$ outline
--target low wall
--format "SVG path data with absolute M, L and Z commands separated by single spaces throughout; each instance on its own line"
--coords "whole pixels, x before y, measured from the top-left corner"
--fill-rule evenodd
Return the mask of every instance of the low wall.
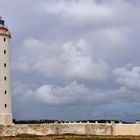
M 97 123 L 63 123 L 61 124 L 17 124 L 10 126 L 0 126 L 0 136 L 15 136 L 19 134 L 27 134 L 44 135 L 48 135 L 69 134 L 80 134 L 99 135 L 140 135 L 140 124 L 122 124 L 104 123 L 103 124 Z
M 140 135 L 140 124 L 114 124 L 113 129 L 113 135 Z

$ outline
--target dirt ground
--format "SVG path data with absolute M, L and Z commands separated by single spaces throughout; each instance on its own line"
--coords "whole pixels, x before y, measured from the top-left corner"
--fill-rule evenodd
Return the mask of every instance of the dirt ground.
M 15 137 L 0 137 L 0 140 L 140 140 L 140 136 L 136 137 L 132 136 L 122 136 L 124 137 L 120 136 L 101 136 L 85 135 L 64 135 L 52 136 L 54 135 L 48 136 L 43 136 L 29 135 L 23 134 L 25 135 L 19 135 Z

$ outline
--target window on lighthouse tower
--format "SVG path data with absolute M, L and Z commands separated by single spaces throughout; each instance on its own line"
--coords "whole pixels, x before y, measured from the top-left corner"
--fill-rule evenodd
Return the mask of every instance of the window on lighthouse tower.
M 6 63 L 4 63 L 4 67 L 6 67 Z
M 4 54 L 6 54 L 6 50 L 4 50 Z
M 7 106 L 7 104 L 5 104 L 5 109 Z
M 4 93 L 7 94 L 7 90 L 5 90 Z
M 7 79 L 6 75 L 4 78 L 5 82 Z
M 6 38 L 4 38 L 4 43 L 6 40 Z

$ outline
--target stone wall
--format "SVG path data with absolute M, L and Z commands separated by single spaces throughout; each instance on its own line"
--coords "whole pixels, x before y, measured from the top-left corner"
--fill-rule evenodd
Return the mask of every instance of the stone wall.
M 10 126 L 0 126 L 0 136 L 15 136 L 19 134 L 28 134 L 43 135 L 47 135 L 68 134 L 82 134 L 101 135 L 140 135 L 140 124 L 121 124 L 105 123 L 99 124 L 101 123 L 63 123 L 59 124 L 55 123 L 57 124 L 21 124 L 17 124 Z

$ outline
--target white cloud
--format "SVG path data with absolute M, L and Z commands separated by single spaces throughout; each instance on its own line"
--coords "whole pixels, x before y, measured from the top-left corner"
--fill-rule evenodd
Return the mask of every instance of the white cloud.
M 25 41 L 24 46 L 24 50 L 23 55 L 24 57 L 20 56 L 18 60 L 18 61 L 13 63 L 13 68 L 23 71 L 28 72 L 35 71 L 43 75 L 43 76 L 56 77 L 60 77 L 62 76 L 67 79 L 80 80 L 93 80 L 98 81 L 106 79 L 108 76 L 109 67 L 108 66 L 105 62 L 99 59 L 93 57 L 89 52 L 87 43 L 83 40 L 79 40 L 78 42 L 67 42 L 65 43 L 61 46 L 57 45 L 53 48 L 52 45 L 46 44 L 34 39 L 29 39 Z
M 139 102 L 139 94 L 133 91 L 131 91 L 125 88 L 121 88 L 110 90 L 105 90 L 95 89 L 97 90 L 91 89 L 84 84 L 76 83 L 78 82 L 74 81 L 60 86 L 55 86 L 51 84 L 44 84 L 40 86 L 39 85 L 36 89 L 32 89 L 26 85 L 22 84 L 24 83 L 18 83 L 14 85 L 14 98 L 19 102 L 25 102 L 23 101 L 29 102 L 31 101 L 36 103 L 37 104 L 46 104 L 55 106 L 62 105 L 62 106 L 67 105 L 86 105 L 84 106 L 92 105 L 95 107 L 100 106 L 113 104 L 122 102 L 129 102 L 130 100 L 132 101 Z
M 22 83 L 16 82 L 18 83 L 14 84 L 14 96 L 17 100 L 24 101 L 32 100 L 34 102 L 51 105 L 61 105 L 80 104 L 99 104 L 99 102 L 106 102 L 106 100 L 111 100 L 104 94 L 110 94 L 109 92 L 93 91 L 91 90 L 83 84 L 79 84 L 75 81 L 68 83 L 63 86 L 56 86 L 49 84 L 45 84 L 33 90 L 34 89 L 28 89 L 30 88 Z M 23 93 L 24 91 L 24 95 Z
M 94 0 L 72 0 L 68 1 L 64 0 L 59 1 L 53 0 L 42 4 L 42 7 L 44 7 L 44 11 L 51 14 L 58 16 L 59 18 L 63 23 L 64 24 L 82 25 L 86 25 L 105 26 L 115 26 L 113 25 L 121 26 L 126 25 L 137 24 L 139 23 L 136 23 L 140 17 L 138 14 L 140 11 L 139 9 L 128 2 L 124 0 L 121 0 L 105 1 L 98 3 Z
M 34 91 L 32 91 L 28 92 L 27 97 L 29 97 L 33 98 L 38 101 L 42 103 L 51 104 L 49 105 L 54 105 L 69 104 L 77 102 L 81 102 L 83 101 L 85 96 L 89 95 L 89 89 L 84 86 L 86 85 L 80 84 L 75 83 L 77 82 L 73 82 L 63 87 L 59 86 L 56 86 L 56 87 L 52 85 L 43 85 Z
M 114 69 L 113 72 L 117 77 L 117 83 L 118 83 L 127 88 L 132 89 L 140 90 L 140 66 L 136 66 L 128 65 L 126 67 L 118 68 Z
M 82 40 L 81 40 L 75 44 L 71 42 L 64 44 L 64 52 L 65 52 L 63 56 L 66 62 L 66 67 L 65 76 L 73 79 L 90 80 L 101 80 L 106 79 L 108 75 L 107 75 L 109 70 L 108 66 L 105 62 L 92 57 L 92 56 L 88 51 L 87 47 L 88 47 L 86 43 Z

